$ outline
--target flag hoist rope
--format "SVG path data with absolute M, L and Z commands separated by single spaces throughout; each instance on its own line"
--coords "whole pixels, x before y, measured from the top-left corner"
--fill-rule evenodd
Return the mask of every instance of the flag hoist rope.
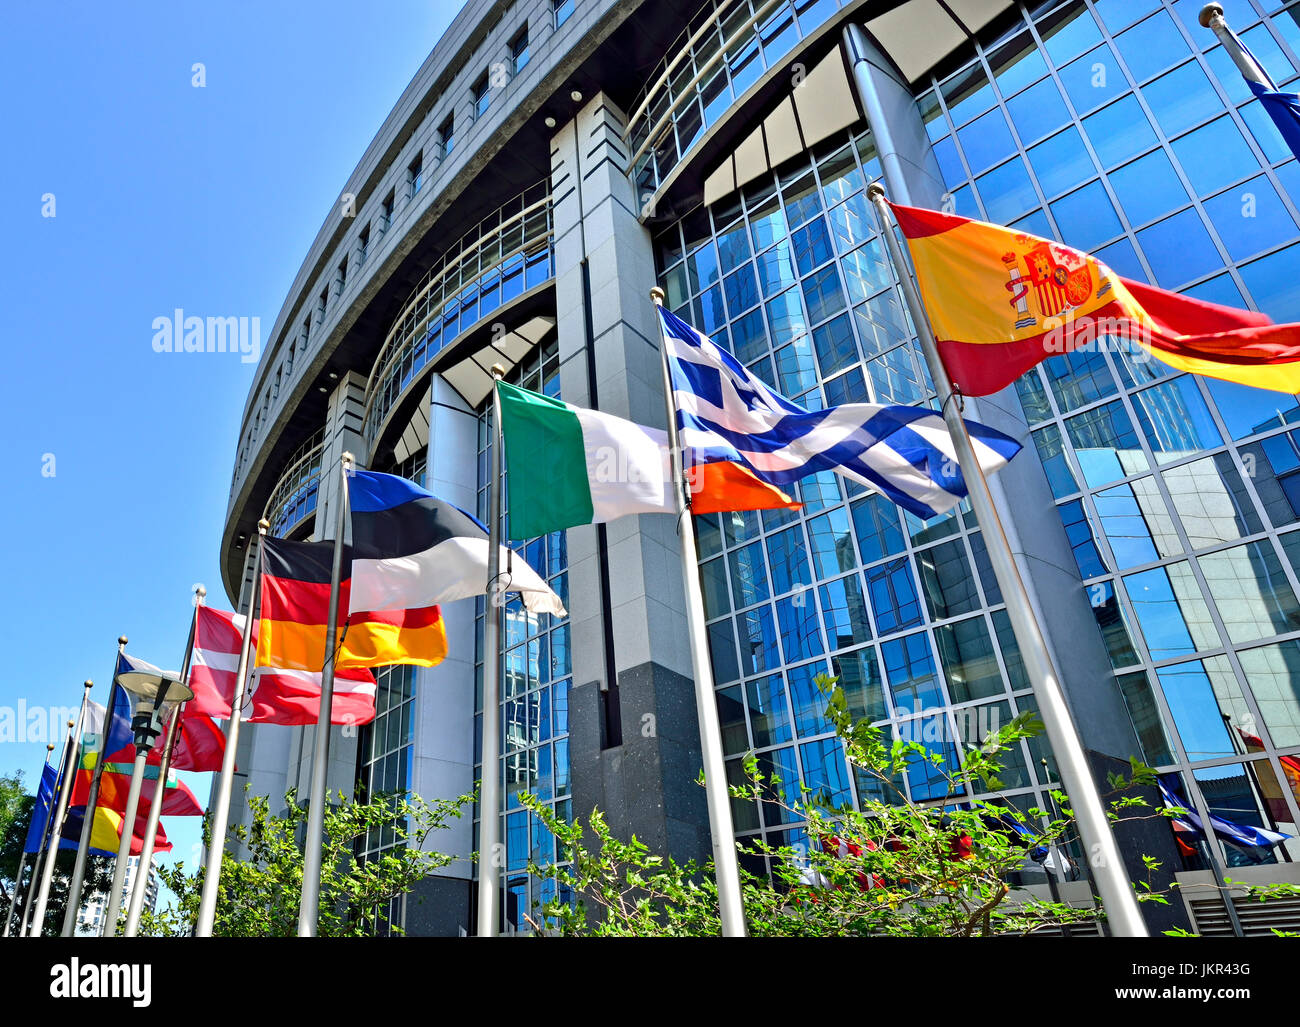
M 214 929 L 216 903 L 220 884 L 240 723 L 247 684 L 255 612 L 257 608 L 265 539 L 271 523 L 263 518 L 258 524 L 258 550 L 253 566 L 252 585 L 245 622 L 223 761 L 217 792 L 212 804 L 209 846 L 199 910 L 195 928 L 195 937 L 211 937 Z

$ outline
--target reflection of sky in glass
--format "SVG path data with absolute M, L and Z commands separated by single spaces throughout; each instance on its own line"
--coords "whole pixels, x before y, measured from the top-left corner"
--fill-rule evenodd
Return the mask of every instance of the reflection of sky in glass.
M 1158 676 L 1180 737 L 1189 758 L 1195 760 L 1235 754 L 1241 747 L 1235 748 L 1208 673 L 1203 663 L 1198 661 L 1159 670 Z M 1219 688 L 1236 688 L 1229 669 L 1226 682 L 1223 674 L 1215 674 Z
M 1182 563 L 1154 569 L 1126 577 L 1124 581 L 1153 661 L 1192 653 L 1217 642 L 1204 601 L 1187 565 Z

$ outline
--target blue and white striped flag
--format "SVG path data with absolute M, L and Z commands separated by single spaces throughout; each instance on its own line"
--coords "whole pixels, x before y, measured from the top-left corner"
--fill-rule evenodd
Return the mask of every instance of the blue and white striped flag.
M 691 463 L 737 462 L 767 483 L 781 488 L 809 475 L 829 470 L 874 489 L 924 520 L 954 507 L 968 492 L 958 465 L 952 441 L 942 416 L 929 408 L 878 404 L 846 404 L 811 412 L 778 394 L 707 337 L 661 306 L 660 313 L 673 386 L 680 441 Z M 985 475 L 1002 468 L 1022 447 L 1005 434 L 973 421 L 966 422 L 974 447 Z

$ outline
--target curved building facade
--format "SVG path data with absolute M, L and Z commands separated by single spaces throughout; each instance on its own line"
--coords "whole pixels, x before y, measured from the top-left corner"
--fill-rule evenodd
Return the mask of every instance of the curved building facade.
M 1008 224 L 1097 253 L 1121 274 L 1208 299 L 1300 321 L 1300 168 L 1188 0 L 1075 0 L 1039 3 L 839 0 L 470 0 L 370 143 L 312 244 L 272 331 L 244 411 L 222 544 L 223 579 L 233 601 L 247 608 L 257 519 L 266 515 L 279 537 L 328 539 L 342 451 L 485 516 L 491 365 L 526 387 L 651 425 L 664 425 L 656 320 L 647 290 L 661 283 L 669 305 L 789 397 L 811 407 L 856 401 L 933 405 L 935 397 L 864 189 L 881 178 L 893 199 Z M 1300 412 L 1295 399 L 1175 373 L 1111 341 L 1048 361 L 999 395 L 967 401 L 968 414 L 1023 439 L 1026 450 L 991 483 L 1097 774 L 1137 756 L 1165 773 L 1203 813 L 1300 835 Z M 876 785 L 849 773 L 812 679 L 836 673 L 856 711 L 928 746 L 956 771 L 965 747 L 1033 703 L 978 526 L 965 508 L 923 523 L 873 493 L 823 474 L 799 483 L 802 511 L 701 517 L 696 526 L 717 697 L 732 774 L 748 751 L 795 796 L 800 783 L 834 801 L 858 801 Z M 504 926 L 522 931 L 531 906 L 550 897 L 525 864 L 556 855 L 514 796 L 529 789 L 567 817 L 605 809 L 614 828 L 682 858 L 709 851 L 673 520 L 649 515 L 513 543 L 567 601 L 564 620 L 507 609 L 502 694 Z M 332 741 L 331 789 L 449 797 L 471 791 L 478 776 L 483 609 L 465 601 L 444 608 L 452 653 L 439 668 L 381 670 L 377 721 Z M 1155 853 L 1184 885 L 1207 882 L 1216 863 L 1241 881 L 1298 880 L 1299 843 L 1248 851 L 1212 840 L 1181 849 L 1158 823 L 1125 847 Z M 453 933 L 472 925 L 474 823 L 437 843 L 463 858 L 389 911 L 409 933 Z M 312 729 L 249 726 L 238 761 L 260 795 L 307 787 Z M 1300 5 L 1236 0 L 1227 16 L 1283 89 L 1300 71 Z M 1250 933 L 1300 918 L 1278 903 L 1231 906 L 1208 896 L 1162 912 L 1152 925 Z M 996 802 L 1051 811 L 1053 755 L 1034 740 L 1014 754 Z M 734 806 L 737 835 L 805 845 L 802 826 L 773 801 Z M 899 784 L 915 799 L 965 801 L 982 793 L 953 795 L 920 763 Z M 1077 851 L 1066 893 L 1088 902 L 1087 859 Z M 1043 870 L 1027 864 L 1020 885 L 1045 889 Z M 373 837 L 359 854 L 379 854 L 394 839 Z

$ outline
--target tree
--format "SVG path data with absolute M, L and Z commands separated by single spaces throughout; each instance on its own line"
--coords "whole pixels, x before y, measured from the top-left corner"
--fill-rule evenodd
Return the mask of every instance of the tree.
M 425 847 L 433 834 L 461 816 L 474 796 L 428 802 L 419 797 L 378 796 L 367 802 L 344 800 L 340 793 L 338 802 L 325 810 L 319 925 L 319 936 L 369 936 L 384 928 L 400 934 L 400 926 L 385 923 L 383 913 L 389 899 L 409 892 L 423 878 L 456 858 Z M 295 790 L 286 794 L 286 813 L 272 816 L 267 797 L 248 795 L 252 825 L 236 827 L 231 833 L 244 846 L 245 856 L 224 859 L 214 926 L 215 936 L 264 937 L 295 937 L 303 876 L 303 856 L 298 839 L 305 833 L 307 810 L 298 805 Z M 157 936 L 189 936 L 196 922 L 205 870 L 187 874 L 181 865 L 158 869 L 159 880 L 176 894 L 176 904 L 160 912 L 144 912 L 139 933 Z M 360 859 L 355 855 L 359 842 L 374 830 L 390 833 L 394 844 L 379 855 Z M 204 820 L 204 843 L 210 842 L 210 820 Z
M 22 773 L 0 777 L 0 904 L 0 917 L 7 915 L 13 887 L 19 888 L 11 934 L 16 934 L 25 912 L 25 904 L 35 865 L 35 854 L 28 855 L 24 862 L 21 880 L 14 881 L 37 797 L 26 793 L 22 785 Z M 74 849 L 60 849 L 57 853 L 46 909 L 46 930 L 61 928 L 68 897 L 68 889 L 76 854 Z M 92 856 L 88 859 L 82 898 L 89 901 L 96 893 L 106 893 L 111 883 L 111 860 L 105 857 Z
M 999 790 L 1000 753 L 1020 739 L 1040 734 L 1043 726 L 1029 714 L 1019 715 L 965 754 L 960 770 L 950 771 L 941 756 L 915 741 L 886 738 L 866 720 L 853 722 L 843 691 L 824 675 L 817 682 L 829 699 L 826 713 L 842 743 L 850 769 L 875 786 L 862 790 L 862 809 L 832 805 L 803 787 L 796 798 L 779 778 L 761 773 L 752 753 L 744 762 L 744 782 L 729 789 L 735 799 L 763 803 L 807 824 L 807 850 L 756 841 L 739 847 L 742 853 L 770 860 L 772 877 L 741 871 L 745 916 L 751 936 L 974 936 L 1024 934 L 1103 918 L 1099 905 L 1081 908 L 1013 892 L 1007 878 L 1024 869 L 1031 850 L 1060 851 L 1078 844 L 1068 796 L 1054 791 L 1056 810 L 1021 812 L 1012 807 L 961 799 L 973 790 L 962 785 L 978 778 L 983 792 Z M 593 810 L 586 826 L 561 820 L 533 795 L 520 800 L 556 837 L 560 864 L 528 867 L 531 874 L 555 880 L 557 898 L 536 909 L 529 921 L 536 931 L 571 936 L 688 936 L 721 933 L 713 864 L 682 863 L 653 853 L 633 836 L 627 843 L 613 836 L 600 810 Z M 1149 807 L 1140 790 L 1155 783 L 1155 772 L 1133 760 L 1129 777 L 1110 776 L 1111 822 L 1173 815 L 1173 811 Z M 945 798 L 923 803 L 911 801 L 901 786 L 903 776 L 925 762 L 949 786 Z M 1167 903 L 1169 896 L 1146 881 L 1135 884 L 1140 902 Z M 1273 885 L 1267 894 L 1300 894 L 1298 885 Z M 1150 874 L 1160 865 L 1147 857 Z

